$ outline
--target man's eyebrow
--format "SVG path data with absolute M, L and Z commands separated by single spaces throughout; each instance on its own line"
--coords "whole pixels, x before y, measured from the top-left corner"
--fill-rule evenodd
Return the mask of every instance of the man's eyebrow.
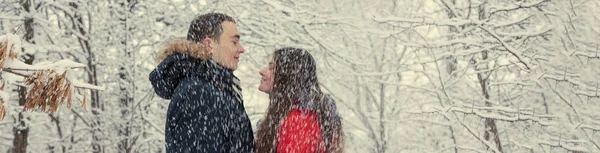
M 240 39 L 241 36 L 239 34 L 237 34 L 231 37 L 235 38 Z

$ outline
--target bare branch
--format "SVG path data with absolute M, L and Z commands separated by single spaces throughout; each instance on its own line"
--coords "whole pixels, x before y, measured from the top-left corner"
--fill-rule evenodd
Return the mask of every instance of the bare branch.
M 521 57 L 521 55 L 516 53 L 516 50 L 506 43 L 495 33 L 488 29 L 481 26 L 478 27 L 485 31 L 491 35 L 507 49 L 509 53 L 510 53 L 519 60 L 519 62 L 523 64 L 527 69 L 527 70 L 531 70 L 531 69 L 528 65 L 528 64 L 523 61 L 523 57 Z
M 482 138 L 472 130 L 466 125 L 462 122 L 460 121 L 456 121 L 463 127 L 474 137 L 478 139 L 480 141 L 486 146 L 493 151 L 497 153 L 501 153 L 493 144 L 486 140 Z M 453 113 L 455 118 L 458 120 L 458 116 L 457 115 Z

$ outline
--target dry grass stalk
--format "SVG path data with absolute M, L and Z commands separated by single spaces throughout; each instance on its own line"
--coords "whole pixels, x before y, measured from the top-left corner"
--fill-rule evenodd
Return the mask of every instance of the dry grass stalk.
M 7 40 L 3 42 L 0 42 L 0 68 L 3 68 L 4 64 L 5 64 L 6 60 L 5 58 L 8 52 L 8 40 Z
M 3 98 L 0 98 L 0 120 L 3 120 L 5 116 L 7 111 L 6 112 L 5 102 Z M 6 83 L 2 83 L 2 87 L 1 85 L 0 90 L 4 90 L 5 84 Z
M 6 108 L 4 107 L 4 103 L 5 103 L 3 99 L 0 99 L 0 120 L 3 120 L 6 114 Z
M 3 98 L 0 98 L 0 120 L 3 120 L 6 114 L 6 110 L 5 105 L 4 107 L 5 102 Z M 4 83 L 1 88 L 3 91 L 4 89 Z
M 3 120 L 6 114 L 6 108 L 4 107 L 4 103 L 5 103 L 3 99 L 0 99 L 0 120 Z
M 8 53 L 8 40 L 7 40 L 3 42 L 0 42 L 0 71 L 2 71 L 2 69 L 6 60 L 4 59 L 6 56 L 7 51 Z M 6 114 L 5 101 L 5 100 L 0 98 L 0 120 L 3 120 Z M 2 84 L 1 90 L 5 89 L 4 88 L 4 84 Z
M 8 44 L 8 40 L 3 41 L 5 42 L 0 42 L 0 68 L 3 68 L 4 64 L 6 63 L 7 59 L 13 59 L 13 60 L 17 58 L 18 57 L 18 53 L 14 52 L 14 46 L 11 46 L 9 50 Z M 8 53 L 8 58 L 6 58 L 7 56 Z
M 82 106 L 84 109 L 85 111 L 86 103 L 86 92 L 83 92 L 83 95 Z
M 13 60 L 17 58 L 19 55 L 18 53 L 14 52 L 10 52 L 9 57 L 9 58 Z
M 61 73 L 63 74 L 58 74 L 51 70 L 52 71 L 43 71 L 35 72 L 30 76 L 25 78 L 25 83 L 29 88 L 28 93 L 26 97 L 26 103 L 24 106 L 24 110 L 32 111 L 36 109 L 40 109 L 40 111 L 45 112 L 51 113 L 56 112 L 59 106 L 63 104 L 66 99 L 67 101 L 67 107 L 71 107 L 72 86 L 66 78 L 66 72 Z M 85 100 L 84 102 L 84 108 L 85 106 Z

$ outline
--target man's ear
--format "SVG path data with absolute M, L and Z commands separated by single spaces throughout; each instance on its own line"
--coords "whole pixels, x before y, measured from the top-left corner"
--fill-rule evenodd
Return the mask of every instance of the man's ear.
M 213 49 L 211 45 L 213 41 L 211 38 L 206 38 L 202 40 L 202 44 L 207 48 L 209 55 L 210 56 L 212 57 L 213 51 Z
M 212 50 L 212 46 L 211 45 L 213 42 L 214 41 L 210 38 L 204 38 L 202 41 L 203 45 L 207 47 L 211 50 Z

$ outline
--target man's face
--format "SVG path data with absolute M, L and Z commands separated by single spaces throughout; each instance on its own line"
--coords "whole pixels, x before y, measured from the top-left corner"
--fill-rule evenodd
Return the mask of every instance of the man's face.
M 223 30 L 221 34 L 218 42 L 214 41 L 211 42 L 211 46 L 213 49 L 213 58 L 222 66 L 233 70 L 237 70 L 240 54 L 246 52 L 240 43 L 240 35 L 234 23 L 229 21 L 224 21 L 222 24 L 222 28 Z

